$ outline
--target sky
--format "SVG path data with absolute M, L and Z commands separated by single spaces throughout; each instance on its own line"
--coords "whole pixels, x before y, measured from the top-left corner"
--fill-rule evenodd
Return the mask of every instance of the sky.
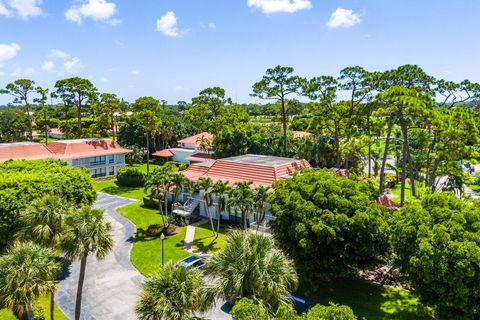
M 325 0 L 63 0 L 0 0 L 0 88 L 19 78 L 30 78 L 38 85 L 52 88 L 56 80 L 76 76 L 89 78 L 100 92 L 112 92 L 129 101 L 147 95 L 173 103 L 181 100 L 188 101 L 205 87 L 218 86 L 225 88 L 228 96 L 235 102 L 256 102 L 256 98 L 250 97 L 252 85 L 261 78 L 267 68 L 281 65 L 294 67 L 296 74 L 307 77 L 326 75 L 338 76 L 338 72 L 344 67 L 358 65 L 372 71 L 382 71 L 404 64 L 416 64 L 435 77 L 456 81 L 467 79 L 480 83 L 480 43 L 477 39 L 480 32 L 480 0 L 353 0 L 349 1 Z M 10 102 L 10 97 L 1 96 L 0 104 Z

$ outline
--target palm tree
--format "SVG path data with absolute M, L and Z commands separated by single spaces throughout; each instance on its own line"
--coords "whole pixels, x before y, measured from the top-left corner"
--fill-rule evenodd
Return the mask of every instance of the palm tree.
M 174 173 L 171 178 L 171 182 L 174 187 L 175 202 L 178 202 L 179 197 L 182 192 L 187 185 L 187 179 L 183 174 L 179 173 Z
M 254 189 L 254 219 L 257 225 L 256 227 L 256 231 L 258 234 L 259 227 L 265 218 L 267 207 L 266 207 L 269 188 L 269 187 L 260 186 Z
M 216 212 L 217 210 L 217 236 L 219 235 L 220 229 L 221 213 L 225 211 L 227 206 L 227 200 L 225 196 L 227 195 L 230 189 L 228 181 L 226 182 L 221 181 L 217 181 L 213 186 L 213 190 L 215 193 L 217 197 Z
M 168 211 L 168 200 L 167 198 L 173 183 L 173 178 L 174 174 L 170 166 L 165 165 L 160 168 L 155 170 L 152 175 L 150 175 L 146 182 L 145 187 L 146 189 L 150 189 L 152 196 L 157 197 L 159 204 L 159 210 L 164 216 L 164 226 L 169 226 Z M 164 208 L 162 208 L 162 197 L 164 202 Z
M 292 261 L 279 249 L 275 245 L 271 236 L 253 234 L 246 231 L 235 230 L 230 232 L 224 250 L 210 259 L 206 266 L 206 272 L 218 279 L 215 284 L 216 292 L 230 303 L 235 303 L 235 301 L 244 297 L 261 300 L 272 309 L 279 304 L 288 302 L 288 293 L 295 289 L 298 283 L 298 277 Z
M 254 201 L 253 192 L 251 188 L 252 182 L 236 182 L 235 187 L 230 194 L 228 201 L 228 206 L 233 207 L 239 207 L 241 214 L 241 222 L 240 226 L 243 230 L 247 229 L 247 218 L 252 210 L 254 205 Z
M 213 291 L 207 288 L 201 272 L 196 269 L 188 269 L 181 265 L 167 262 L 157 274 L 147 279 L 143 285 L 143 289 L 140 295 L 140 299 L 137 303 L 135 311 L 139 320 L 158 320 L 163 319 L 178 320 L 191 319 L 192 314 L 196 312 L 205 312 L 213 305 L 214 299 Z
M 199 187 L 203 190 L 203 196 L 204 204 L 206 212 L 209 217 L 212 231 L 214 236 L 216 237 L 216 234 L 210 209 L 210 208 L 213 204 L 213 197 L 214 191 L 213 187 L 214 185 L 212 179 L 207 177 L 208 178 L 200 177 L 197 183 Z
M 72 212 L 72 207 L 68 202 L 59 196 L 49 195 L 34 201 L 27 207 L 25 211 L 20 214 L 19 221 L 24 227 L 19 231 L 18 236 L 23 240 L 30 240 L 49 248 L 54 252 L 60 247 L 61 241 L 66 231 L 67 227 L 65 222 L 67 218 Z M 52 290 L 50 300 L 50 319 L 54 320 L 54 299 L 55 291 Z M 53 258 L 58 260 L 58 256 Z
M 62 244 L 66 257 L 70 259 L 80 259 L 80 270 L 75 309 L 75 320 L 79 320 L 80 316 L 83 285 L 86 271 L 87 256 L 91 254 L 95 254 L 97 259 L 103 259 L 113 249 L 113 240 L 110 233 L 112 225 L 104 220 L 102 211 L 88 207 L 83 207 L 67 219 L 68 230 L 65 236 Z
M 59 266 L 54 260 L 54 253 L 50 248 L 46 248 L 32 242 L 15 243 L 8 251 L 6 255 L 0 257 L 0 299 L 7 307 L 11 307 L 19 314 L 23 315 L 27 314 L 28 319 L 34 320 L 32 308 L 33 303 L 40 295 L 54 292 L 56 288 L 56 277 L 59 271 Z

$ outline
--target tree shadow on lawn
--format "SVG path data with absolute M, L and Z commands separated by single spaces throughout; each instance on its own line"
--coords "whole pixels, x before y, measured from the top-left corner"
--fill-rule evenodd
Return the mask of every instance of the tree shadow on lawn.
M 217 238 L 212 237 L 214 236 L 208 236 L 210 237 L 205 237 L 197 239 L 196 239 L 192 242 L 192 246 L 195 247 L 199 250 L 206 253 L 214 253 L 219 251 L 222 249 L 219 247 L 215 247 L 215 244 L 217 244 Z M 203 242 L 206 239 L 210 239 L 210 241 L 207 240 L 208 245 Z
M 350 306 L 353 310 L 356 316 L 360 318 L 364 317 L 370 320 L 384 320 L 403 319 L 407 320 L 422 319 L 429 319 L 432 311 L 427 307 L 423 306 L 416 295 L 411 292 L 404 290 L 386 287 L 359 278 L 341 279 L 333 279 L 329 282 L 314 280 L 310 279 L 304 275 L 300 275 L 300 286 L 297 292 L 299 295 L 308 297 L 318 303 L 325 305 L 331 302 Z

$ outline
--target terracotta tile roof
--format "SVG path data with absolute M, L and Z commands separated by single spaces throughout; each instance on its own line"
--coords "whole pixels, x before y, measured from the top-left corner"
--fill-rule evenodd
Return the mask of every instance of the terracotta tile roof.
M 199 147 L 200 145 L 200 140 L 203 138 L 210 140 L 212 142 L 214 138 L 213 134 L 207 132 L 203 132 L 198 134 L 176 141 L 180 144 L 190 144 L 196 146 L 194 147 Z
M 116 142 L 112 140 L 100 139 L 76 139 L 74 140 L 62 140 L 48 143 L 47 147 L 56 158 L 65 159 L 81 158 L 94 156 L 126 153 L 131 152 L 131 150 L 123 148 Z
M 0 144 L 0 162 L 12 159 L 20 159 L 31 160 L 47 158 L 51 158 L 52 156 L 51 152 L 46 148 L 46 146 L 40 143 L 26 142 L 20 142 L 18 143 L 4 143 Z
M 164 150 L 159 150 L 153 153 L 152 152 L 152 156 L 160 157 L 164 158 L 168 158 L 174 156 L 174 153 L 169 149 L 162 149 Z
M 315 137 L 313 136 L 315 135 L 309 132 L 303 131 L 293 131 L 292 134 L 293 132 L 293 137 L 296 138 L 302 138 L 304 137 L 311 138 Z
M 50 130 L 50 134 L 59 135 L 64 135 L 64 133 L 58 128 L 51 128 Z
M 186 158 L 186 160 L 190 161 L 191 162 L 199 162 L 212 161 L 214 160 L 212 155 L 210 154 L 204 153 L 198 152 L 200 153 L 196 153 Z
M 202 177 L 208 177 L 215 181 L 228 181 L 231 183 L 242 181 L 251 181 L 255 185 L 261 185 L 270 186 L 274 181 L 286 178 L 295 171 L 305 168 L 309 168 L 310 164 L 305 160 L 298 160 L 287 158 L 276 157 L 256 155 L 247 155 L 243 156 L 215 160 L 214 162 L 197 164 L 192 165 L 182 172 L 188 178 L 195 181 Z

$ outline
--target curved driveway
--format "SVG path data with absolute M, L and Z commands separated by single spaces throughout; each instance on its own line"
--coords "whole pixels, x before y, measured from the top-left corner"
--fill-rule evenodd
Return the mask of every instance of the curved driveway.
M 87 261 L 86 274 L 83 291 L 81 319 L 90 319 L 107 320 L 111 319 L 126 320 L 135 319 L 134 308 L 140 289 L 140 285 L 144 278 L 133 266 L 130 261 L 130 252 L 135 234 L 135 227 L 130 221 L 116 213 L 117 208 L 135 202 L 135 200 L 100 193 L 93 207 L 105 210 L 104 217 L 112 225 L 112 234 L 115 244 L 112 252 L 104 259 L 98 262 L 95 256 L 90 256 Z M 56 298 L 57 303 L 68 318 L 73 319 L 79 271 L 79 262 L 75 261 L 66 272 L 65 278 L 60 283 Z

